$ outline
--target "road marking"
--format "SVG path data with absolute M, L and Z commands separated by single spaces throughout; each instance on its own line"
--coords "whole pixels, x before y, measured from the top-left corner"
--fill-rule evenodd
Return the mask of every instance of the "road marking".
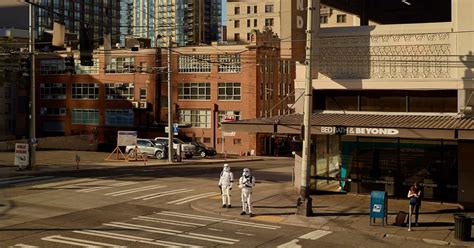
M 132 219 L 145 221 L 152 222 L 161 223 L 173 225 L 181 226 L 194 227 L 201 226 L 205 226 L 207 225 L 196 223 L 188 222 L 178 221 L 167 219 L 156 218 L 145 216 L 139 216 Z
M 284 219 L 283 217 L 277 216 L 255 216 L 253 219 L 255 220 L 271 222 L 278 223 L 282 222 Z
M 167 211 L 162 211 L 155 214 L 162 215 L 176 217 L 192 219 L 215 222 L 220 222 L 230 224 L 238 225 L 257 228 L 268 229 L 274 230 L 277 229 L 282 228 L 279 226 L 263 224 L 252 222 L 241 221 L 233 220 L 229 220 L 222 218 L 213 217 L 196 215 Z
M 35 188 L 44 188 L 55 187 L 61 185 L 71 184 L 73 185 L 77 183 L 87 182 L 96 181 L 100 179 L 83 178 L 81 179 L 77 179 L 64 181 L 51 183 L 42 184 L 34 186 L 32 187 Z
M 134 224 L 121 222 L 113 222 L 109 223 L 106 223 L 102 225 L 127 229 L 131 229 L 149 232 L 181 237 L 185 238 L 196 239 L 218 243 L 229 245 L 231 245 L 239 241 L 239 240 L 222 237 L 195 233 L 184 233 L 183 231 L 168 229 L 154 227 Z
M 86 247 L 91 248 L 110 247 L 119 248 L 123 248 L 126 246 L 121 246 L 105 243 L 87 240 L 72 238 L 59 235 L 52 235 L 54 236 L 50 236 L 42 238 L 41 240 L 59 243 L 72 245 Z
M 102 237 L 127 241 L 142 243 L 162 246 L 169 247 L 200 247 L 202 246 L 187 245 L 189 244 L 180 243 L 165 241 L 157 240 L 135 236 L 129 235 L 120 234 L 109 232 L 93 230 L 87 230 L 85 231 L 73 231 L 73 232 L 82 234 Z
M 299 238 L 304 239 L 306 239 L 315 240 L 332 233 L 332 231 L 320 230 L 315 230 L 299 237 Z
M 224 230 L 212 228 L 208 228 L 208 230 L 221 232 Z
M 53 176 L 44 176 L 40 177 L 36 177 L 20 178 L 10 178 L 7 180 L 2 181 L 0 182 L 0 186 L 10 185 L 15 184 L 22 184 L 36 181 L 40 181 L 50 179 L 55 177 Z
M 240 232 L 234 232 L 237 234 L 249 236 L 255 236 L 255 234 L 252 234 Z
M 169 202 L 166 203 L 169 204 L 174 204 L 179 205 L 183 204 L 196 200 L 204 198 L 211 197 L 209 196 L 219 195 L 219 193 L 211 192 L 213 193 L 205 193 L 197 195 L 187 197 L 176 200 Z
M 118 187 L 132 185 L 138 183 L 136 182 L 119 182 L 110 185 L 102 186 L 97 186 L 95 187 L 78 190 L 77 192 L 91 192 L 100 190 L 105 189 L 109 189 L 114 187 Z M 110 182 L 117 182 L 114 180 Z
M 189 189 L 183 188 L 185 189 L 179 189 L 167 191 L 150 194 L 133 198 L 134 199 L 139 199 L 148 200 L 165 196 L 170 195 L 182 193 L 186 192 L 193 191 L 193 189 Z
M 277 246 L 277 248 L 301 248 L 301 245 L 298 245 L 299 240 L 295 239 L 293 240 L 288 242 L 284 244 Z
M 12 248 L 40 248 L 37 246 L 22 244 L 16 244 L 16 245 L 9 247 Z
M 122 195 L 135 193 L 143 191 L 151 190 L 156 189 L 167 187 L 168 186 L 158 185 L 150 185 L 152 186 L 147 186 L 143 187 L 130 189 L 126 190 L 118 191 L 105 194 L 106 195 L 114 196 L 118 196 Z

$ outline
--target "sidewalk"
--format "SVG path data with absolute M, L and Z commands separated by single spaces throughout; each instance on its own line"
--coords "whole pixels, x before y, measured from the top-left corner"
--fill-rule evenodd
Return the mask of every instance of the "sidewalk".
M 254 199 L 253 210 L 256 220 L 336 231 L 364 233 L 386 238 L 423 241 L 431 244 L 446 245 L 460 245 L 474 248 L 474 240 L 466 242 L 459 241 L 454 238 L 454 224 L 453 213 L 458 212 L 457 205 L 426 202 L 422 203 L 419 221 L 419 227 L 413 226 L 411 232 L 407 231 L 407 227 L 394 226 L 395 218 L 398 211 L 408 211 L 407 200 L 389 199 L 388 206 L 388 225 L 382 226 L 382 219 L 377 219 L 375 224 L 369 225 L 369 212 L 370 196 L 366 195 L 340 194 L 328 194 L 312 195 L 314 217 L 303 217 L 294 215 L 297 195 L 293 190 L 290 183 L 285 183 L 285 186 L 266 185 L 257 185 L 253 195 Z M 219 197 L 192 202 L 192 208 L 199 211 L 226 216 L 248 219 L 248 216 L 241 216 L 240 190 L 237 187 L 232 198 L 233 204 L 231 209 L 221 208 L 221 201 Z M 469 213 L 472 218 L 474 213 Z M 474 232 L 470 235 L 474 237 Z
M 190 160 L 184 159 L 180 162 L 169 163 L 165 158 L 160 160 L 152 158 L 149 158 L 146 162 L 142 161 L 105 161 L 105 159 L 111 153 L 80 151 L 37 151 L 37 164 L 38 170 L 34 171 L 29 170 L 17 171 L 17 167 L 13 166 L 14 156 L 14 152 L 0 152 L 0 178 L 17 176 L 32 175 L 47 174 L 48 172 L 77 171 L 75 158 L 77 153 L 80 157 L 79 170 L 89 170 L 113 168 L 127 168 L 149 166 L 164 166 L 169 165 L 192 164 L 230 163 L 234 162 L 253 161 L 257 161 L 265 159 L 261 157 L 233 156 L 229 156 L 225 159 L 221 157 L 207 158 L 203 159 L 196 157 Z

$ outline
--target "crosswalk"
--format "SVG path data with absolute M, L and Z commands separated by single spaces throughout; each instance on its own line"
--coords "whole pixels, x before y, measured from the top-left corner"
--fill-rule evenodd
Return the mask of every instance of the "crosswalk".
M 145 216 L 136 216 L 126 220 L 104 222 L 98 227 L 74 230 L 57 234 L 51 234 L 43 236 L 39 236 L 37 240 L 33 240 L 31 245 L 22 243 L 8 247 L 21 248 L 48 247 L 57 246 L 86 247 L 90 248 L 99 247 L 137 247 L 141 245 L 168 247 L 206 247 L 223 245 L 230 246 L 240 246 L 239 242 L 247 239 L 255 234 L 244 233 L 240 230 L 242 225 L 252 230 L 264 232 L 273 231 L 281 228 L 281 226 L 264 224 L 251 221 L 245 221 L 221 218 L 205 215 L 187 213 L 175 211 L 161 211 Z M 217 223 L 223 223 L 232 230 L 224 232 L 215 228 L 210 228 Z M 161 217 L 164 215 L 168 217 Z
M 4 178 L 0 179 L 0 187 L 2 187 L 17 186 L 35 182 L 42 181 L 54 178 L 54 176 L 41 176 L 37 177 L 29 176 L 19 176 L 21 177 Z

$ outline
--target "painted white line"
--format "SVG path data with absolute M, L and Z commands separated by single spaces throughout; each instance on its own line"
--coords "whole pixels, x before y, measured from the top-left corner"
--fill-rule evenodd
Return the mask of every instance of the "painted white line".
M 140 225 L 133 224 L 121 222 L 113 222 L 107 223 L 102 225 L 127 229 L 131 229 L 149 232 L 153 233 L 157 233 L 186 238 L 196 239 L 208 241 L 218 243 L 224 244 L 231 245 L 240 240 L 226 238 L 217 236 L 208 235 L 193 233 L 189 233 L 185 234 L 184 232 L 176 230 L 160 228 Z
M 135 193 L 143 191 L 152 190 L 166 187 L 168 186 L 158 185 L 151 185 L 153 186 L 148 186 L 137 188 L 130 189 L 126 190 L 119 191 L 105 194 L 106 195 L 114 196 L 118 196 L 122 195 Z
M 88 235 L 90 235 L 102 237 L 127 241 L 142 243 L 155 245 L 167 247 L 193 247 L 197 248 L 202 246 L 187 245 L 189 244 L 173 242 L 157 240 L 146 238 L 135 236 L 120 234 L 109 232 L 100 231 L 94 230 L 88 230 L 86 231 L 74 231 L 72 232 Z
M 284 244 L 277 246 L 277 248 L 301 248 L 301 245 L 298 245 L 299 240 L 295 239 L 293 240 L 288 242 Z
M 332 233 L 332 231 L 320 230 L 315 230 L 299 237 L 299 238 L 303 239 L 307 239 L 314 240 L 318 239 L 324 236 Z
M 208 230 L 221 232 L 224 230 L 212 228 L 208 228 Z
M 54 236 L 50 236 L 42 238 L 42 240 L 47 241 L 59 243 L 67 244 L 85 247 L 92 248 L 110 247 L 117 248 L 123 248 L 126 246 L 122 246 L 105 243 L 93 241 L 74 238 L 67 237 L 59 235 L 52 235 Z
M 192 219 L 215 222 L 220 222 L 228 224 L 240 225 L 243 226 L 259 228 L 275 230 L 281 228 L 280 226 L 271 225 L 263 224 L 252 222 L 241 221 L 233 220 L 229 220 L 222 218 L 213 217 L 196 215 L 182 213 L 167 211 L 162 211 L 155 214 L 162 215 L 176 217 Z
M 252 234 L 240 232 L 234 232 L 237 234 L 249 236 L 255 236 L 255 234 Z
M 213 196 L 218 195 L 220 194 L 215 192 L 214 192 L 212 193 L 207 193 L 191 196 L 176 200 L 175 201 L 167 202 L 167 204 L 174 204 L 179 205 L 183 204 L 196 200 Z
M 22 244 L 17 244 L 13 246 L 10 247 L 13 248 L 40 248 L 37 246 Z
M 20 184 L 32 182 L 36 181 L 40 181 L 48 179 L 54 178 L 54 176 L 43 176 L 41 177 L 31 177 L 27 178 L 13 179 L 7 180 L 0 182 L 0 186 L 5 185 Z
M 170 195 L 178 194 L 187 192 L 194 191 L 194 189 L 179 189 L 175 190 L 167 191 L 155 193 L 147 195 L 134 198 L 135 199 L 139 199 L 148 200 L 157 198 Z
M 102 186 L 97 186 L 95 187 L 78 190 L 77 192 L 91 192 L 100 190 L 105 189 L 111 189 L 109 188 L 124 186 L 136 184 L 136 182 L 119 182 L 114 184 Z M 112 182 L 117 182 L 115 181 L 109 181 Z
M 187 222 L 173 220 L 167 219 L 157 218 L 145 216 L 139 216 L 132 219 L 147 221 L 152 222 L 162 223 L 167 222 L 167 224 L 169 224 L 174 223 L 175 225 L 192 226 L 194 227 L 199 226 L 205 226 L 207 225 L 197 223 Z
M 55 187 L 61 185 L 71 184 L 73 185 L 77 183 L 86 182 L 96 181 L 99 179 L 84 178 L 83 179 L 79 179 L 69 180 L 65 181 L 57 182 L 42 184 L 34 186 L 32 187 L 35 188 L 46 188 Z

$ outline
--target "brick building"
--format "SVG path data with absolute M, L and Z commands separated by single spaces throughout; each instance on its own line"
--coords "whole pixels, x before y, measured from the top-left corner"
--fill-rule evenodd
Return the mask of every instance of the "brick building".
M 173 96 L 175 119 L 182 126 L 180 134 L 188 138 L 200 141 L 215 148 L 219 152 L 238 154 L 253 151 L 257 154 L 267 154 L 272 152 L 266 150 L 266 143 L 273 143 L 271 135 L 250 134 L 241 132 L 223 133 L 219 126 L 226 116 L 232 116 L 237 120 L 271 116 L 291 113 L 287 105 L 294 101 L 293 91 L 294 67 L 290 61 L 280 59 L 280 40 L 271 31 L 255 32 L 251 44 L 225 45 L 213 44 L 209 46 L 181 47 L 173 49 L 172 64 Z M 166 88 L 162 88 L 161 92 L 166 92 Z

